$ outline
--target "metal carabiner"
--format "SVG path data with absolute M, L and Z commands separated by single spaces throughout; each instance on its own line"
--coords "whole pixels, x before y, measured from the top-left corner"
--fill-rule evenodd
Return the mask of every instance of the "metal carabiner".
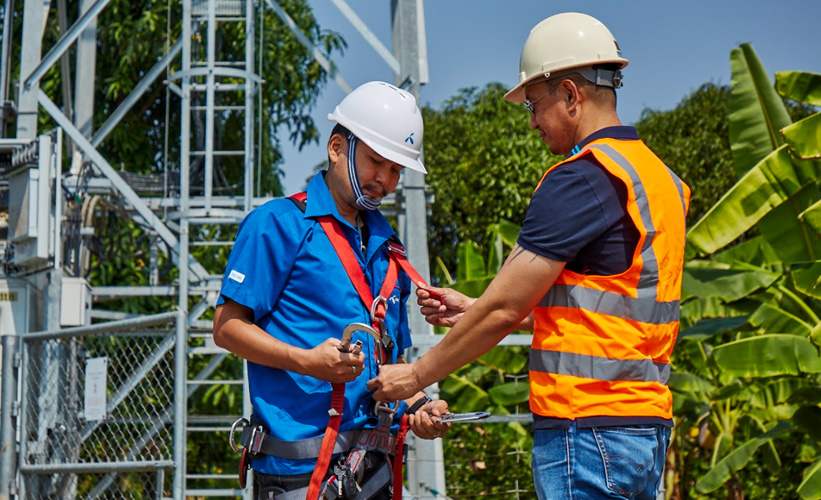
M 386 298 L 380 295 L 375 298 L 370 308 L 370 318 L 372 323 L 376 321 L 376 311 L 379 303 L 382 302 L 387 310 L 388 306 L 388 302 Z
M 250 421 L 243 417 L 238 418 L 232 425 L 231 430 L 229 436 L 229 444 L 233 451 L 238 452 L 242 452 L 244 448 L 237 447 L 234 442 L 234 437 L 236 428 L 241 422 L 243 427 L 250 425 Z
M 369 325 L 362 323 L 350 323 L 344 328 L 341 340 L 337 347 L 342 352 L 348 352 L 354 332 L 359 331 L 365 332 L 374 338 L 378 344 L 380 341 L 380 334 Z

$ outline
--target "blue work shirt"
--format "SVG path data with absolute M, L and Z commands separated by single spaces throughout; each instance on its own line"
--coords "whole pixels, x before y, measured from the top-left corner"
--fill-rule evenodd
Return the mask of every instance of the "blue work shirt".
M 307 186 L 307 206 L 304 214 L 290 199 L 275 199 L 253 210 L 242 222 L 228 262 L 218 304 L 230 299 L 252 310 L 255 324 L 280 341 L 306 350 L 315 347 L 330 337 L 339 338 L 347 325 L 354 322 L 370 324 L 369 306 L 364 305 L 318 220 L 320 216 L 330 215 L 337 219 L 362 267 L 374 297 L 379 295 L 389 264 L 387 240 L 396 234 L 379 211 L 360 211 L 369 232 L 366 255 L 362 254 L 358 230 L 340 216 L 322 174 L 317 174 Z M 279 440 L 296 441 L 323 435 L 328 424 L 332 390 L 331 383 L 312 377 L 248 362 L 248 376 L 254 416 L 264 422 L 269 433 Z M 344 407 L 340 432 L 376 426 L 371 392 L 366 387 L 366 381 L 377 376 L 374 339 L 365 332 L 355 332 L 353 341 L 362 340 L 366 362 L 364 372 L 346 386 Z M 402 270 L 388 300 L 386 327 L 396 344 L 392 354 L 393 362 L 411 345 L 406 306 L 412 284 L 408 276 Z M 260 454 L 251 464 L 254 469 L 268 474 L 291 475 L 312 472 L 316 459 L 292 460 Z

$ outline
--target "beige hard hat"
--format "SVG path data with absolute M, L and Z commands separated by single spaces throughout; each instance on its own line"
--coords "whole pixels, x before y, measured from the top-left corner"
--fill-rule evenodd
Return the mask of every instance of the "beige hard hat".
M 544 19 L 531 30 L 522 50 L 520 61 L 519 84 L 505 95 L 506 100 L 512 102 L 525 102 L 525 86 L 541 78 L 549 78 L 577 72 L 594 83 L 615 88 L 621 87 L 621 69 L 628 65 L 628 60 L 622 57 L 618 43 L 606 26 L 596 19 L 588 15 L 579 13 L 562 13 Z M 614 65 L 617 69 L 594 69 L 593 65 Z

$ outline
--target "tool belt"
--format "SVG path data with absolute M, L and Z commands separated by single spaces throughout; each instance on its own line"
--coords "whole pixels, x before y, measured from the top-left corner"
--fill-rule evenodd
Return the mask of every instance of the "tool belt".
M 392 484 L 394 474 L 391 469 L 390 460 L 386 460 L 369 477 L 365 478 L 365 465 L 367 452 L 375 452 L 388 456 L 396 452 L 396 438 L 384 429 L 376 428 L 342 432 L 337 435 L 333 450 L 333 455 L 340 455 L 332 468 L 332 474 L 324 482 L 320 490 L 320 498 L 324 500 L 351 499 L 368 500 L 386 487 Z M 245 489 L 245 475 L 250 465 L 250 457 L 261 455 L 268 455 L 295 460 L 316 458 L 320 456 L 324 436 L 296 441 L 285 441 L 277 439 L 269 434 L 259 420 L 252 417 L 251 422 L 244 418 L 238 419 L 232 427 L 230 441 L 232 448 L 243 451 L 240 467 L 240 486 Z M 301 488 L 273 495 L 272 500 L 305 500 L 309 491 L 309 485 Z M 235 447 L 234 436 L 239 425 L 243 426 L 240 436 L 241 448 Z M 404 461 L 405 446 L 402 442 L 402 456 L 393 458 L 394 463 Z
M 319 457 L 323 436 L 295 441 L 284 441 L 276 438 L 267 433 L 259 421 L 252 417 L 251 422 L 243 418 L 239 419 L 232 428 L 232 434 L 238 424 L 244 424 L 241 434 L 240 441 L 242 448 L 247 449 L 252 456 L 263 454 L 294 460 L 310 459 Z M 332 454 L 344 453 L 354 448 L 369 451 L 376 451 L 391 455 L 395 441 L 394 436 L 379 429 L 361 429 L 342 432 L 337 435 Z

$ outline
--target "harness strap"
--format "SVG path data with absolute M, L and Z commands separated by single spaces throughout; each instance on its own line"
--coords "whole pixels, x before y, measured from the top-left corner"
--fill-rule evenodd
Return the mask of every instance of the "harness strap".
M 362 268 L 339 223 L 334 217 L 326 215 L 319 217 L 320 224 L 328 237 L 360 298 L 366 307 L 370 307 L 371 319 L 374 328 L 383 335 L 382 345 L 375 348 L 378 364 L 390 363 L 392 358 L 390 351 L 392 344 L 387 343 L 384 337 L 384 320 L 386 316 L 386 304 L 398 278 L 398 268 L 401 267 L 416 284 L 421 283 L 425 284 L 425 281 L 407 260 L 404 248 L 397 241 L 389 241 L 389 263 L 387 273 L 378 297 L 374 299 Z M 315 470 L 312 477 L 307 498 L 311 500 L 318 496 L 322 478 L 329 464 L 341 419 L 342 409 L 338 410 L 339 415 L 334 417 L 332 408 L 331 415 Z M 404 461 L 404 441 L 409 428 L 409 417 L 405 415 L 401 419 L 394 450 L 394 485 L 402 485 L 402 468 Z M 304 212 L 308 194 L 303 192 L 289 198 Z M 394 500 L 402 500 L 402 490 L 401 486 L 394 489 Z M 344 384 L 334 384 L 333 397 L 336 400 L 338 390 L 337 385 L 341 385 L 341 393 L 344 398 Z
M 324 436 L 295 441 L 282 441 L 263 431 L 256 447 L 253 453 L 269 455 L 292 460 L 297 460 L 318 458 Z M 338 433 L 333 450 L 334 455 L 346 452 L 353 448 L 363 449 L 367 451 L 376 451 L 386 454 L 391 454 L 396 439 L 391 435 L 386 435 L 373 429 L 347 431 Z M 255 426 L 245 426 L 242 432 L 241 443 L 245 449 L 252 449 L 252 436 L 256 439 L 260 434 L 259 430 L 254 437 Z
M 332 385 L 332 403 L 329 412 L 329 420 L 315 468 L 312 475 L 307 494 L 306 499 L 312 499 L 319 498 L 320 491 L 324 476 L 329 466 L 341 421 L 344 404 L 345 385 L 340 383 L 336 383 Z
M 383 463 L 375 473 L 371 476 L 360 486 L 362 490 L 356 495 L 356 500 L 368 500 L 390 483 L 391 479 L 390 468 L 387 463 Z M 299 489 L 286 492 L 273 496 L 273 500 L 305 500 L 307 498 L 308 487 L 304 487 Z M 325 497 L 329 500 L 339 498 L 332 489 L 327 489 L 324 493 Z
M 405 414 L 401 419 L 399 429 L 396 437 L 393 460 L 394 485 L 393 500 L 401 500 L 403 491 L 402 487 L 403 481 L 402 470 L 405 458 L 405 437 L 410 428 L 409 421 L 409 415 Z

